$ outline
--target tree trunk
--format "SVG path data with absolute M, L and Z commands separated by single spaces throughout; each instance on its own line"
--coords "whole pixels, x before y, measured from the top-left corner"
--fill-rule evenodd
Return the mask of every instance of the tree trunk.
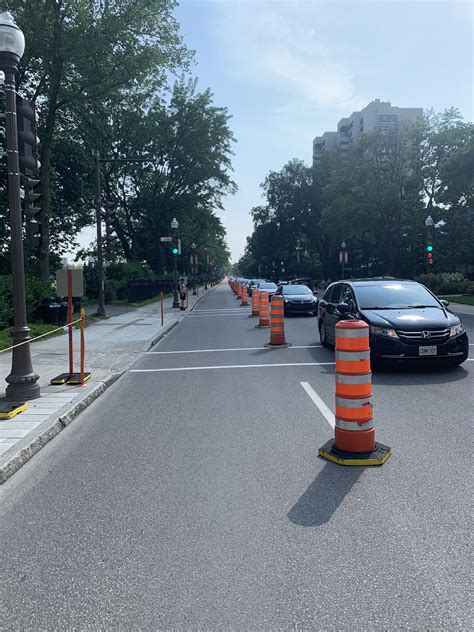
M 40 146 L 40 152 L 41 170 L 40 168 L 42 242 L 40 256 L 40 272 L 42 280 L 49 281 L 50 231 L 49 223 L 51 207 L 50 175 L 52 146 L 57 112 L 58 99 L 63 71 L 63 59 L 60 52 L 61 44 L 61 38 L 62 20 L 59 7 L 56 2 L 52 2 L 52 6 L 55 16 L 53 34 L 53 54 L 50 81 L 50 89 L 48 97 L 48 110 L 44 132 Z

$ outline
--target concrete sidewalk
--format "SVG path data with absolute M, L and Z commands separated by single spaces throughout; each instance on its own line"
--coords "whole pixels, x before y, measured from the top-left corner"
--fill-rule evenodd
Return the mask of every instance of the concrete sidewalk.
M 209 291 L 199 288 L 197 297 L 190 293 L 188 310 L 172 309 L 172 298 L 164 300 L 164 326 L 161 325 L 161 311 L 159 302 L 112 317 L 89 326 L 85 331 L 86 355 L 85 370 L 93 372 L 91 379 L 84 387 L 74 386 L 50 386 L 50 379 L 68 370 L 68 335 L 46 338 L 30 345 L 34 370 L 40 375 L 41 397 L 28 402 L 28 410 L 8 421 L 0 420 L 0 485 L 69 423 L 164 335 L 180 322 Z M 0 354 L 0 398 L 4 397 L 5 380 L 11 369 L 11 352 Z M 75 371 L 79 371 L 79 331 L 74 330 Z

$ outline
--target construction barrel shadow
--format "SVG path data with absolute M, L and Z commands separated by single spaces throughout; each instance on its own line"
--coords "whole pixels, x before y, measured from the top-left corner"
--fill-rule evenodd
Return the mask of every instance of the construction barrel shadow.
M 328 462 L 288 513 L 287 517 L 293 524 L 304 527 L 311 527 L 320 526 L 327 523 L 349 493 L 364 471 L 366 467 L 355 467 L 341 468 L 334 463 Z

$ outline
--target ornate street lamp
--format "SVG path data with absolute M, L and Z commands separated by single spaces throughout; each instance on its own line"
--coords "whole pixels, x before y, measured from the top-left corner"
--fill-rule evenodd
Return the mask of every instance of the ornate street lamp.
M 14 347 L 12 354 L 12 369 L 7 378 L 6 398 L 10 401 L 21 401 L 35 398 L 40 395 L 39 376 L 33 371 L 30 348 L 30 330 L 27 323 L 26 298 L 21 203 L 20 196 L 20 177 L 16 109 L 16 93 L 15 78 L 18 68 L 18 64 L 25 48 L 24 36 L 9 12 L 2 12 L 0 16 L 0 68 L 5 74 L 4 86 L 6 105 L 6 133 L 9 205 L 11 230 L 11 246 L 13 289 L 13 311 L 14 325 L 12 333 L 13 345 L 20 345 Z

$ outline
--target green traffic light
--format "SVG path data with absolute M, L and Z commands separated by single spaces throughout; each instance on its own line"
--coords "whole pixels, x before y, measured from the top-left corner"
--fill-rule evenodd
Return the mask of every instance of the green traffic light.
M 172 253 L 175 255 L 179 254 L 178 253 L 178 247 L 177 249 L 176 247 L 172 249 Z
M 427 247 L 427 251 L 430 252 L 434 251 L 433 250 L 433 246 L 432 245 L 428 245 Z

